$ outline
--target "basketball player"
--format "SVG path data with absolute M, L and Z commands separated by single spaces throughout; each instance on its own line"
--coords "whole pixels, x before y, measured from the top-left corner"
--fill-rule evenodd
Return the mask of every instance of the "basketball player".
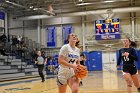
M 77 37 L 74 33 L 70 33 L 72 34 L 69 34 L 67 38 L 68 44 L 62 46 L 62 49 L 61 47 L 58 59 L 59 64 L 60 64 L 58 72 L 57 81 L 59 93 L 66 93 L 67 84 L 69 86 L 72 92 L 73 93 L 78 93 L 78 89 L 79 83 L 78 77 L 77 79 L 75 76 L 74 70 L 75 72 L 77 68 L 77 64 L 79 64 L 80 55 L 80 51 L 79 48 L 76 47 Z
M 119 66 L 121 62 L 122 59 L 123 63 L 123 72 L 124 78 L 127 84 L 127 91 L 128 93 L 132 93 L 131 88 L 132 90 L 132 82 L 133 82 L 139 93 L 140 93 L 140 86 L 139 82 L 137 69 L 135 65 L 134 66 L 134 61 L 137 61 L 138 59 L 138 57 L 137 57 L 135 49 L 132 47 L 136 47 L 136 43 L 131 41 L 130 39 L 126 39 L 123 41 L 124 47 L 125 48 L 120 49 L 119 52 L 119 56 L 117 64 L 117 68 L 121 67 Z
M 85 66 L 85 63 L 86 59 L 84 54 L 81 54 L 80 57 L 80 64 L 84 66 Z M 79 85 L 79 86 L 83 86 L 83 83 L 81 78 Z

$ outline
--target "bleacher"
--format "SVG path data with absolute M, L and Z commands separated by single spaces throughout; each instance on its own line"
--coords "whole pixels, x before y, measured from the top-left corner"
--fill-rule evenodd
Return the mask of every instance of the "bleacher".
M 30 76 L 34 77 L 35 75 L 35 77 L 38 76 L 38 71 L 36 67 L 35 69 L 33 65 L 27 65 L 26 62 L 22 62 L 21 59 L 16 59 L 15 57 L 9 56 L 11 57 L 5 56 L 0 56 L 0 81 L 14 79 L 22 78 L 26 78 L 26 77 Z
M 33 39 L 28 39 L 28 37 L 22 37 L 24 38 L 24 42 L 27 47 L 22 50 L 19 48 L 23 48 L 18 45 L 21 43 L 16 44 L 17 41 L 14 41 L 14 45 L 12 39 L 18 36 L 13 35 L 10 35 L 10 41 L 8 41 L 4 44 L 0 42 L 1 47 L 0 48 L 5 50 L 5 55 L 0 54 L 0 82 L 7 80 L 19 79 L 24 78 L 30 78 L 39 77 L 38 70 L 38 69 L 35 64 L 31 61 L 32 57 L 31 59 L 31 53 L 33 50 L 33 48 L 43 49 L 44 47 L 45 46 L 41 45 L 38 43 L 34 41 L 31 40 Z M 51 71 L 45 68 L 44 69 L 44 74 L 51 75 L 52 75 L 56 74 L 56 71 Z M 52 53 L 46 53 L 50 55 L 51 54 L 52 56 Z M 52 52 L 51 49 L 50 51 Z
M 16 46 L 18 45 L 12 45 L 12 37 L 16 37 L 12 35 L 10 35 L 10 41 L 5 43 L 5 47 L 3 43 L 4 42 L 0 42 L 1 46 L 1 50 L 2 48 L 6 50 L 6 55 L 4 55 L 0 54 L 0 82 L 1 82 L 5 80 L 19 79 L 22 78 L 36 77 L 40 76 L 38 74 L 38 70 L 32 62 L 31 64 L 31 58 L 30 53 L 34 47 L 40 48 L 40 45 L 37 43 L 26 37 L 24 37 L 25 44 L 29 47 L 20 55 L 17 53 L 18 49 Z

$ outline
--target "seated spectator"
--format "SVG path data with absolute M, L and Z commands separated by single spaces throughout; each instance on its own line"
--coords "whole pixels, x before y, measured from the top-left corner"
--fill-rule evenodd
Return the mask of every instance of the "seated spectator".
M 16 37 L 12 37 L 12 45 L 14 45 L 18 44 L 18 39 Z
M 33 48 L 33 51 L 31 53 L 32 62 L 34 63 L 36 58 L 37 58 L 37 53 L 38 49 L 37 48 Z
M 0 35 L 0 39 L 2 42 L 6 42 L 7 40 L 7 38 L 5 34 L 4 33 L 1 37 Z
M 9 56 L 6 54 L 6 50 L 3 48 L 4 49 L 0 49 L 0 54 L 4 56 Z
M 57 61 L 54 60 L 50 57 L 47 61 L 47 68 L 49 71 L 54 73 L 55 75 L 56 73 L 56 69 L 58 66 L 58 65 Z

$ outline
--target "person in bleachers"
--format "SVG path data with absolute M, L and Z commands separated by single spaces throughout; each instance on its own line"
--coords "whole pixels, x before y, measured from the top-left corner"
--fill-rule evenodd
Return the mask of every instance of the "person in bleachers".
M 31 59 L 33 63 L 34 63 L 37 57 L 37 53 L 38 49 L 37 48 L 33 48 L 33 51 L 31 53 Z
M 7 38 L 5 34 L 4 34 L 0 36 L 0 40 L 3 42 L 6 42 L 7 40 Z
M 4 56 L 9 56 L 6 54 L 6 50 L 3 48 L 4 49 L 0 49 L 0 54 Z
M 17 36 L 13 37 L 12 38 L 12 45 L 14 45 L 18 44 L 18 39 L 15 37 Z
M 81 53 L 80 56 L 80 64 L 86 67 L 85 63 L 86 59 L 86 56 L 85 55 Z M 83 86 L 82 78 L 79 83 L 79 86 Z
M 0 54 L 4 56 L 7 56 L 5 48 L 6 43 L 7 39 L 6 35 L 4 34 L 0 36 Z
M 48 59 L 47 63 L 47 67 L 49 71 L 49 72 L 53 72 L 53 74 L 56 74 L 56 69 L 58 66 L 58 64 L 56 60 L 55 60 L 51 57 L 49 58 Z

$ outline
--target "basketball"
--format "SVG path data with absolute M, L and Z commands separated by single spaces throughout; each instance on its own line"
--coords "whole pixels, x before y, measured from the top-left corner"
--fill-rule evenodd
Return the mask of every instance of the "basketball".
M 85 77 L 86 75 L 87 77 L 87 69 L 82 65 L 78 65 L 77 68 L 76 72 L 75 70 L 75 75 L 77 78 L 81 78 L 81 79 Z

